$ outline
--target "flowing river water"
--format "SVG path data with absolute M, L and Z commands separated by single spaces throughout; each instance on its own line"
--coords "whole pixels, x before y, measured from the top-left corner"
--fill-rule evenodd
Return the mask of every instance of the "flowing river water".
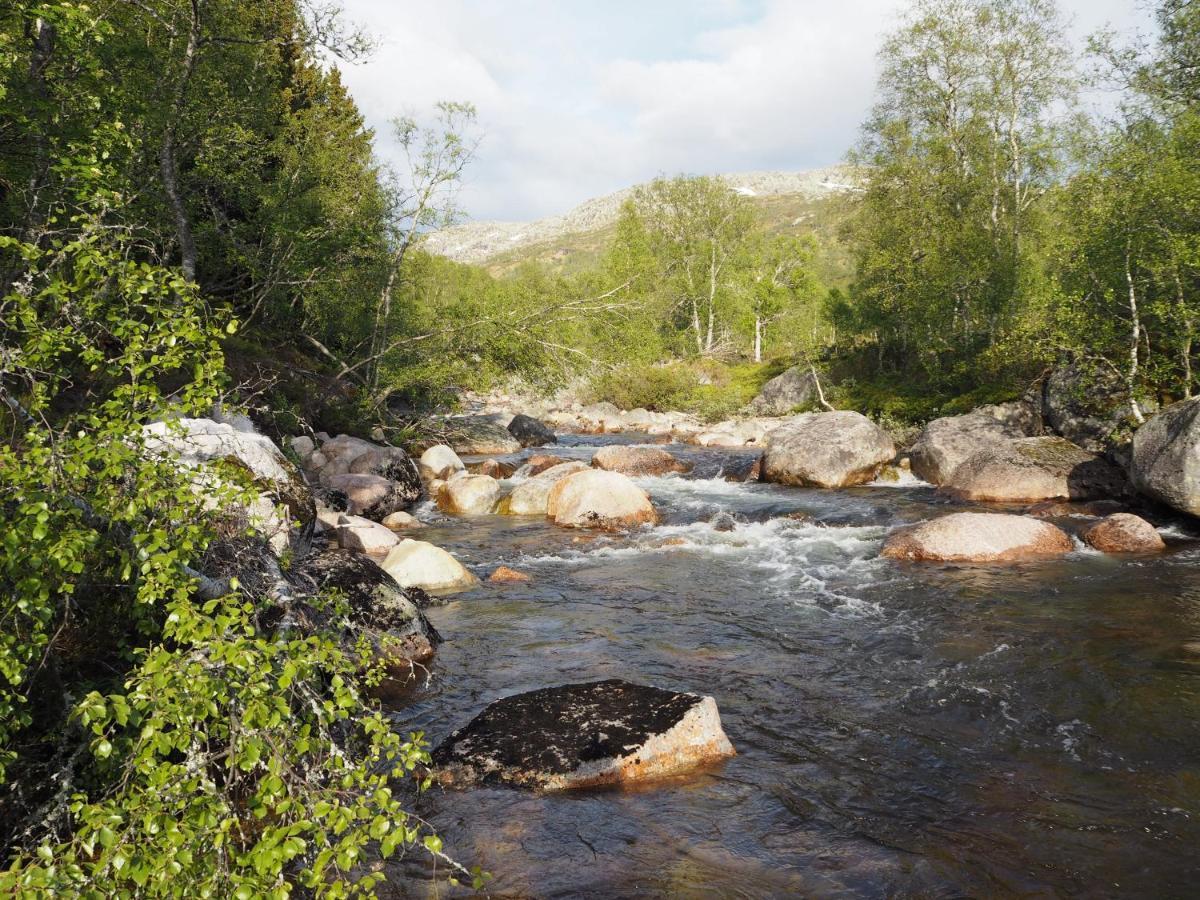
M 542 795 L 508 788 L 433 789 L 417 802 L 455 857 L 493 872 L 492 895 L 530 897 L 731 897 L 1196 896 L 1200 891 L 1200 546 L 1175 529 L 1170 552 L 1155 558 L 1112 558 L 1082 549 L 1059 561 L 1003 566 L 904 564 L 877 557 L 887 531 L 952 509 L 921 483 L 827 491 L 728 482 L 721 476 L 747 453 L 671 446 L 672 453 L 697 465 L 691 475 L 641 479 L 664 523 L 626 536 L 584 534 L 524 518 L 449 519 L 426 507 L 418 538 L 446 547 L 483 578 L 500 563 L 532 575 L 530 584 L 486 584 L 429 612 L 444 638 L 428 679 L 393 714 L 398 730 L 422 729 L 435 744 L 497 697 L 546 686 L 612 677 L 715 696 L 737 758 L 688 778 L 632 789 Z M 446 893 L 411 861 L 391 874 L 395 896 Z M 627 436 L 565 437 L 555 454 L 588 460 L 597 444 L 638 440 Z

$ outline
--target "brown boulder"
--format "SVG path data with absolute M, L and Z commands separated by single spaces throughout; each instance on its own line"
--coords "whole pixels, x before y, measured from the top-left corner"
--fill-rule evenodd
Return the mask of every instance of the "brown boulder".
M 602 447 L 593 455 L 592 466 L 601 470 L 632 476 L 652 476 L 689 471 L 691 466 L 681 462 L 668 452 L 657 447 L 635 446 L 615 446 Z
M 961 512 L 948 515 L 893 532 L 884 543 L 881 555 L 891 559 L 923 561 L 972 562 L 1006 562 L 1062 556 L 1074 548 L 1068 535 L 1050 523 L 1030 517 L 1006 514 Z
M 1085 531 L 1082 539 L 1094 548 L 1106 553 L 1146 553 L 1159 552 L 1165 549 L 1165 543 L 1153 525 L 1138 516 L 1126 513 L 1116 513 L 1105 518 Z
M 522 583 L 531 581 L 531 577 L 527 574 L 503 565 L 492 572 L 488 580 L 494 583 Z
M 1106 499 L 1126 494 L 1127 484 L 1121 472 L 1105 460 L 1061 438 L 1051 437 L 1032 437 L 1000 443 L 976 453 L 957 466 L 949 479 L 942 485 L 942 490 L 960 499 L 977 502 L 1031 502 L 1056 498 L 1076 500 Z
M 581 527 L 618 530 L 657 522 L 657 514 L 647 494 L 622 473 L 591 469 L 569 475 L 554 484 L 547 497 L 547 514 L 556 524 L 568 527 Z

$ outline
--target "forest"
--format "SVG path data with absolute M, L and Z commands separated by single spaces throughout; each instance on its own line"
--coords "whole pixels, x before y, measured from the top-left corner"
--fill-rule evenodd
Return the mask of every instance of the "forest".
M 149 448 L 155 422 L 222 411 L 247 416 L 272 441 L 317 432 L 426 446 L 463 395 L 497 390 L 692 414 L 710 424 L 737 416 L 768 380 L 794 365 L 822 380 L 822 403 L 901 428 L 1026 395 L 1064 364 L 1081 373 L 1081 392 L 1120 396 L 1124 439 L 1156 409 L 1195 396 L 1200 310 L 1200 2 L 1156 0 L 1154 35 L 1094 34 L 1080 53 L 1054 0 L 913 0 L 880 49 L 876 102 L 846 160 L 857 184 L 836 202 L 838 252 L 851 261 L 848 279 L 833 278 L 816 239 L 766 224 L 752 204 L 713 174 L 664 174 L 633 192 L 595 265 L 569 272 L 527 261 L 502 275 L 426 252 L 422 238 L 461 219 L 457 188 L 488 140 L 473 104 L 456 98 L 391 125 L 404 162 L 384 162 L 339 70 L 371 55 L 374 39 L 326 0 L 13 0 L 0 7 L 0 615 L 0 893 L 27 896 L 374 896 L 385 878 L 376 861 L 408 855 L 452 882 L 484 888 L 486 875 L 414 811 L 410 798 L 431 783 L 429 745 L 421 732 L 394 731 L 375 691 L 383 677 L 370 631 L 338 589 L 298 593 L 290 550 L 253 580 L 239 574 L 263 544 L 228 514 L 254 487 L 234 466 L 204 490 Z

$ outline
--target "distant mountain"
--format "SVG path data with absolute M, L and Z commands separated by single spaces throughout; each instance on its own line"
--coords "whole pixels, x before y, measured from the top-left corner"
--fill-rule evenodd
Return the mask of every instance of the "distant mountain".
M 482 265 L 498 275 L 530 260 L 538 261 L 564 271 L 577 271 L 595 264 L 611 236 L 622 204 L 636 190 L 636 186 L 586 201 L 565 214 L 528 222 L 468 222 L 428 235 L 423 241 L 425 250 L 462 262 Z M 802 172 L 756 172 L 721 175 L 731 189 L 753 200 L 769 227 L 776 230 L 813 233 L 821 250 L 819 264 L 828 285 L 844 281 L 848 274 L 848 263 L 836 237 L 836 228 L 844 216 L 845 198 L 855 191 L 855 173 L 849 166 L 836 166 Z

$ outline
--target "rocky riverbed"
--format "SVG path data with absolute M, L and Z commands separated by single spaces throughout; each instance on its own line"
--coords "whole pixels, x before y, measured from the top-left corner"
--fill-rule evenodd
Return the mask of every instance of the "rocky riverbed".
M 385 694 L 398 730 L 424 729 L 446 776 L 416 803 L 461 859 L 497 873 L 496 891 L 515 895 L 673 895 L 1086 893 L 1103 884 L 1122 892 L 1180 895 L 1200 876 L 1196 706 L 1200 692 L 1200 535 L 1181 498 L 1189 496 L 1189 412 L 1173 408 L 1131 456 L 1132 479 L 1111 459 L 1034 431 L 1015 406 L 934 422 L 907 448 L 854 412 L 785 417 L 743 444 L 721 448 L 635 431 L 553 435 L 520 420 L 508 443 L 492 421 L 453 446 L 433 445 L 414 455 L 341 436 L 316 435 L 291 442 L 298 464 L 258 465 L 266 496 L 281 496 L 307 480 L 315 504 L 312 575 L 342 589 L 355 570 L 327 560 L 355 560 L 371 569 L 358 605 L 388 607 L 368 628 L 396 666 L 396 689 Z M 266 451 L 260 439 L 214 423 L 193 429 L 214 454 Z M 409 894 L 431 874 L 412 862 L 395 871 Z M 305 530 L 303 503 L 274 528 Z

